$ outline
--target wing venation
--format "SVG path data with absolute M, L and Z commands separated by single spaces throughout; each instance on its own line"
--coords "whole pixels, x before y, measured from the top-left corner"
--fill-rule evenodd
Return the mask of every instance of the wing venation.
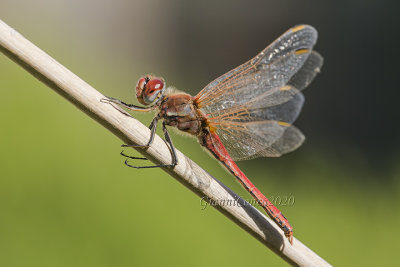
M 300 25 L 289 30 L 261 52 L 254 58 L 216 79 L 209 84 L 200 92 L 194 98 L 195 103 L 205 115 L 210 126 L 215 130 L 231 157 L 235 160 L 249 159 L 262 156 L 275 157 L 291 151 L 300 146 L 305 137 L 292 124 L 299 114 L 304 102 L 304 97 L 300 91 L 309 85 L 322 66 L 323 61 L 321 56 L 316 52 L 312 50 L 317 40 L 317 32 L 313 27 L 306 25 Z

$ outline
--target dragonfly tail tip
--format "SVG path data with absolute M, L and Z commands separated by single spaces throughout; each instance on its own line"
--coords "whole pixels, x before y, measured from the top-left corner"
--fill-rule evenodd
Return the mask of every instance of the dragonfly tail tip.
M 292 231 L 288 233 L 287 232 L 286 237 L 287 237 L 290 244 L 293 245 L 293 232 Z

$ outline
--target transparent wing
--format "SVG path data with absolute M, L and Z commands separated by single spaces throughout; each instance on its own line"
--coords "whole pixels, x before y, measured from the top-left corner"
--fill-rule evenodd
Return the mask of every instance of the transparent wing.
M 300 25 L 289 30 L 256 56 L 252 59 L 233 70 L 223 75 L 212 82 L 208 85 L 195 97 L 195 101 L 205 114 L 218 110 L 228 108 L 235 105 L 244 103 L 260 95 L 269 90 L 286 85 L 295 73 L 299 71 L 306 61 L 309 56 L 317 38 L 317 32 L 313 27 L 305 25 Z
M 300 90 L 302 90 L 308 86 L 319 72 L 323 64 L 323 59 L 321 55 L 315 51 L 312 51 L 307 59 L 304 63 L 302 67 L 294 74 L 288 82 L 288 84 L 293 86 Z
M 311 49 L 317 41 L 317 32 L 312 26 L 302 25 L 290 29 L 269 46 L 252 59 L 218 78 L 205 87 L 194 99 L 200 109 L 206 116 L 211 129 L 217 133 L 233 160 L 243 160 L 258 157 L 275 157 L 294 150 L 303 143 L 304 137 L 301 132 L 291 125 L 297 117 L 304 102 L 304 98 L 300 91 L 308 85 L 319 71 L 323 62 L 322 57 Z
M 255 99 L 244 104 L 231 107 L 225 110 L 212 113 L 208 121 L 210 128 L 215 130 L 233 160 L 244 160 L 257 157 L 266 156 L 276 156 L 290 151 L 289 146 L 294 148 L 295 142 L 280 144 L 280 140 L 288 140 L 287 134 L 300 111 L 304 102 L 304 97 L 297 89 L 291 86 L 286 86 L 281 88 L 275 88 L 267 92 Z
M 282 155 L 290 152 L 296 149 L 301 146 L 305 139 L 304 135 L 294 126 L 289 126 L 284 132 L 280 138 L 274 143 L 271 146 L 257 152 L 252 158 L 261 157 L 278 157 Z

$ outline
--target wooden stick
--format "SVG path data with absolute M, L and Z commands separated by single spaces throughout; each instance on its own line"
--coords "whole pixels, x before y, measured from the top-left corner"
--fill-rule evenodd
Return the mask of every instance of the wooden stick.
M 29 72 L 112 132 L 126 144 L 144 144 L 148 139 L 150 132 L 148 128 L 135 119 L 127 116 L 111 105 L 100 101 L 104 96 L 88 84 L 37 47 L 9 26 L 0 20 L 0 50 L 6 55 Z M 202 198 L 215 203 L 231 203 L 227 205 L 213 206 L 290 264 L 300 266 L 330 266 L 328 263 L 295 238 L 292 246 L 287 240 L 279 227 L 262 213 L 246 202 L 179 151 L 177 151 L 177 155 L 179 164 L 174 168 L 162 168 L 169 174 Z M 152 145 L 146 150 L 138 149 L 138 151 L 153 162 L 159 164 L 167 164 L 171 162 L 170 149 L 160 137 L 156 136 Z

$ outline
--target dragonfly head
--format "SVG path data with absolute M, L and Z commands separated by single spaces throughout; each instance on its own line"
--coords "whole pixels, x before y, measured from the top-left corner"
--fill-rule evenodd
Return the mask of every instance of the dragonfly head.
M 146 76 L 140 78 L 138 81 L 136 88 L 136 96 L 139 102 L 144 105 L 149 105 L 155 101 L 160 99 L 164 96 L 165 88 L 166 88 L 164 79 L 163 78 L 155 77 L 150 75 L 146 75 Z

